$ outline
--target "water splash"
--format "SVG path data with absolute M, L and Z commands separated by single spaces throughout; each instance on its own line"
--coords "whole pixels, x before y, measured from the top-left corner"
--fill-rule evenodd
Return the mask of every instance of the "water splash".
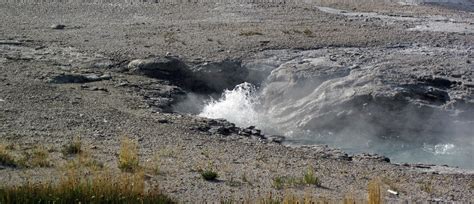
M 461 145 L 454 143 L 426 143 L 422 145 L 395 138 L 372 137 L 356 131 L 352 128 L 350 133 L 344 132 L 336 134 L 331 132 L 323 131 L 316 129 L 307 130 L 294 126 L 288 127 L 282 126 L 277 117 L 272 114 L 272 108 L 265 107 L 264 98 L 264 92 L 260 91 L 253 85 L 249 83 L 243 83 L 238 85 L 232 90 L 226 90 L 219 99 L 212 99 L 206 102 L 198 116 L 216 119 L 223 118 L 241 127 L 255 126 L 260 129 L 266 134 L 277 134 L 286 136 L 289 145 L 301 145 L 324 144 L 339 148 L 349 153 L 359 153 L 364 152 L 377 153 L 385 155 L 395 162 L 425 163 L 448 164 L 452 166 L 461 166 L 465 168 L 474 168 L 471 164 L 465 163 L 473 153 L 472 148 L 466 148 Z
M 199 116 L 204 117 L 211 118 L 215 119 L 222 118 L 234 123 L 238 126 L 243 127 L 247 127 L 253 125 L 259 128 L 263 128 L 264 124 L 262 122 L 262 114 L 257 110 L 260 105 L 259 95 L 255 86 L 249 83 L 245 82 L 238 85 L 232 90 L 227 90 L 223 93 L 221 98 L 217 100 L 212 99 L 203 109 Z
M 435 155 L 447 155 L 454 154 L 454 151 L 456 146 L 453 144 L 447 143 L 449 144 L 437 144 L 433 146 L 434 145 L 426 145 L 425 143 L 423 150 L 431 153 Z

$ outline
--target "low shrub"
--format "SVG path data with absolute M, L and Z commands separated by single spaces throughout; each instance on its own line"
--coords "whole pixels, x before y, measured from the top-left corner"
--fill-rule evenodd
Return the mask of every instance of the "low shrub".
M 202 178 L 208 181 L 213 181 L 217 179 L 218 177 L 218 173 L 214 171 L 210 170 L 206 170 L 202 172 L 201 173 Z

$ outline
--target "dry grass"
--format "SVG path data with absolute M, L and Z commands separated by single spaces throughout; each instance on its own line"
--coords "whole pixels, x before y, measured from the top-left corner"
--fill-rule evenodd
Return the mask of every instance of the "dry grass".
M 18 166 L 29 168 L 40 167 L 51 167 L 52 165 L 49 158 L 50 154 L 48 150 L 43 146 L 36 146 L 36 147 L 29 151 L 24 151 L 23 153 L 23 157 L 17 161 Z
M 303 34 L 308 37 L 313 37 L 313 32 L 311 30 L 307 29 L 305 29 L 304 31 L 303 29 Z
M 57 182 L 34 183 L 30 182 L 17 186 L 0 186 L 0 203 L 176 203 L 163 194 L 158 188 L 146 190 L 144 171 L 134 167 L 133 172 L 115 172 L 106 168 L 98 162 L 92 158 L 88 152 L 83 150 L 80 154 L 67 162 L 61 170 L 65 172 L 63 177 Z M 134 143 L 128 140 L 124 140 L 121 150 L 121 154 L 129 155 L 122 157 L 127 163 L 138 164 L 138 159 L 137 148 Z M 44 148 L 42 149 L 35 149 L 27 161 L 29 165 L 36 164 L 41 166 L 48 157 Z
M 62 152 L 64 156 L 76 155 L 81 153 L 82 151 L 82 143 L 80 139 L 79 138 L 75 138 L 71 143 L 67 144 L 63 147 Z
M 18 165 L 18 164 L 12 155 L 9 151 L 6 145 L 2 144 L 0 144 L 0 165 L 5 166 L 13 167 L 17 167 Z
M 88 177 L 74 169 L 69 169 L 65 176 L 56 184 L 50 183 L 27 183 L 21 186 L 5 187 L 0 188 L 0 203 L 174 203 L 171 199 L 164 195 L 156 188 L 145 192 L 144 176 L 143 172 L 131 173 L 113 173 L 109 171 L 102 171 L 92 172 L 93 175 Z
M 155 175 L 158 175 L 164 173 L 161 170 L 161 160 L 159 155 L 157 154 L 151 159 L 153 160 L 148 161 L 148 168 L 147 168 L 149 172 Z
M 128 138 L 124 137 L 121 142 L 120 150 L 119 155 L 119 162 L 118 166 L 122 171 L 129 172 L 134 172 L 140 169 L 139 162 L 138 150 L 138 146 L 137 142 Z
M 368 204 L 381 204 L 382 202 L 381 192 L 380 181 L 377 179 L 373 179 L 375 180 L 371 180 L 368 185 Z
M 425 192 L 428 193 L 432 193 L 433 191 L 433 186 L 430 181 L 428 181 L 419 183 L 420 185 L 420 189 Z

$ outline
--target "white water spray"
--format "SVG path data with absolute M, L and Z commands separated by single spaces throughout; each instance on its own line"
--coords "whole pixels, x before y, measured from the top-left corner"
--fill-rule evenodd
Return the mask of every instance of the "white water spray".
M 263 128 L 263 126 L 267 126 L 263 122 L 263 114 L 257 111 L 260 105 L 259 97 L 255 86 L 249 83 L 245 82 L 236 86 L 233 90 L 227 90 L 223 93 L 221 98 L 217 100 L 212 99 L 203 109 L 199 116 L 204 117 L 216 119 L 221 118 L 225 119 L 241 127 L 256 126 L 259 128 Z

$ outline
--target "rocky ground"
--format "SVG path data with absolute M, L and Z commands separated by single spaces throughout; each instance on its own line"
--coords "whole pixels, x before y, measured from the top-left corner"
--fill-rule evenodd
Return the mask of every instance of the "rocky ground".
M 351 156 L 323 145 L 304 147 L 291 147 L 280 144 L 282 138 L 262 135 L 258 130 L 239 128 L 225 121 L 200 118 L 192 115 L 173 113 L 172 106 L 190 92 L 214 94 L 223 88 L 229 88 L 244 80 L 258 80 L 250 62 L 268 59 L 278 50 L 297 52 L 325 48 L 327 57 L 344 55 L 339 48 L 360 48 L 362 53 L 371 53 L 372 60 L 379 53 L 395 64 L 413 63 L 424 73 L 441 69 L 447 73 L 432 73 L 457 84 L 449 91 L 461 96 L 465 104 L 472 103 L 473 17 L 471 12 L 446 9 L 442 7 L 389 4 L 354 5 L 344 4 L 181 4 L 28 4 L 0 3 L 0 134 L 2 142 L 12 145 L 16 152 L 26 151 L 39 144 L 48 147 L 54 166 L 41 168 L 22 168 L 0 167 L 0 183 L 13 185 L 30 179 L 39 180 L 50 179 L 61 175 L 59 168 L 65 161 L 60 151 L 61 147 L 78 136 L 94 158 L 112 168 L 117 166 L 116 160 L 121 138 L 125 136 L 136 139 L 140 147 L 141 164 L 147 166 L 158 154 L 161 174 L 147 176 L 147 184 L 158 185 L 165 193 L 182 202 L 233 200 L 251 200 L 271 194 L 277 196 L 290 192 L 301 196 L 308 194 L 337 199 L 349 193 L 364 199 L 368 182 L 376 177 L 382 181 L 384 198 L 392 200 L 425 201 L 456 201 L 473 202 L 474 175 L 472 171 L 438 166 L 415 164 L 392 164 L 384 157 L 365 154 Z M 313 168 L 317 177 L 321 180 L 321 186 L 294 185 L 283 189 L 275 188 L 274 179 L 281 177 L 301 177 L 308 167 Z M 218 182 L 209 182 L 202 179 L 198 170 L 212 166 L 220 175 Z M 419 53 L 405 61 L 397 54 L 387 55 L 397 48 L 397 53 L 405 51 L 402 56 L 410 56 L 410 49 Z M 364 60 L 356 56 L 345 56 L 344 60 Z M 399 195 L 388 194 L 387 189 L 397 191 Z M 450 63 L 439 65 L 441 59 L 446 59 Z M 279 57 L 273 61 L 289 61 Z M 430 56 L 431 47 L 437 52 Z M 212 79 L 231 79 L 224 82 Z M 426 62 L 431 66 L 417 66 Z M 252 75 L 238 75 L 245 71 Z M 417 70 L 406 70 L 412 74 Z

